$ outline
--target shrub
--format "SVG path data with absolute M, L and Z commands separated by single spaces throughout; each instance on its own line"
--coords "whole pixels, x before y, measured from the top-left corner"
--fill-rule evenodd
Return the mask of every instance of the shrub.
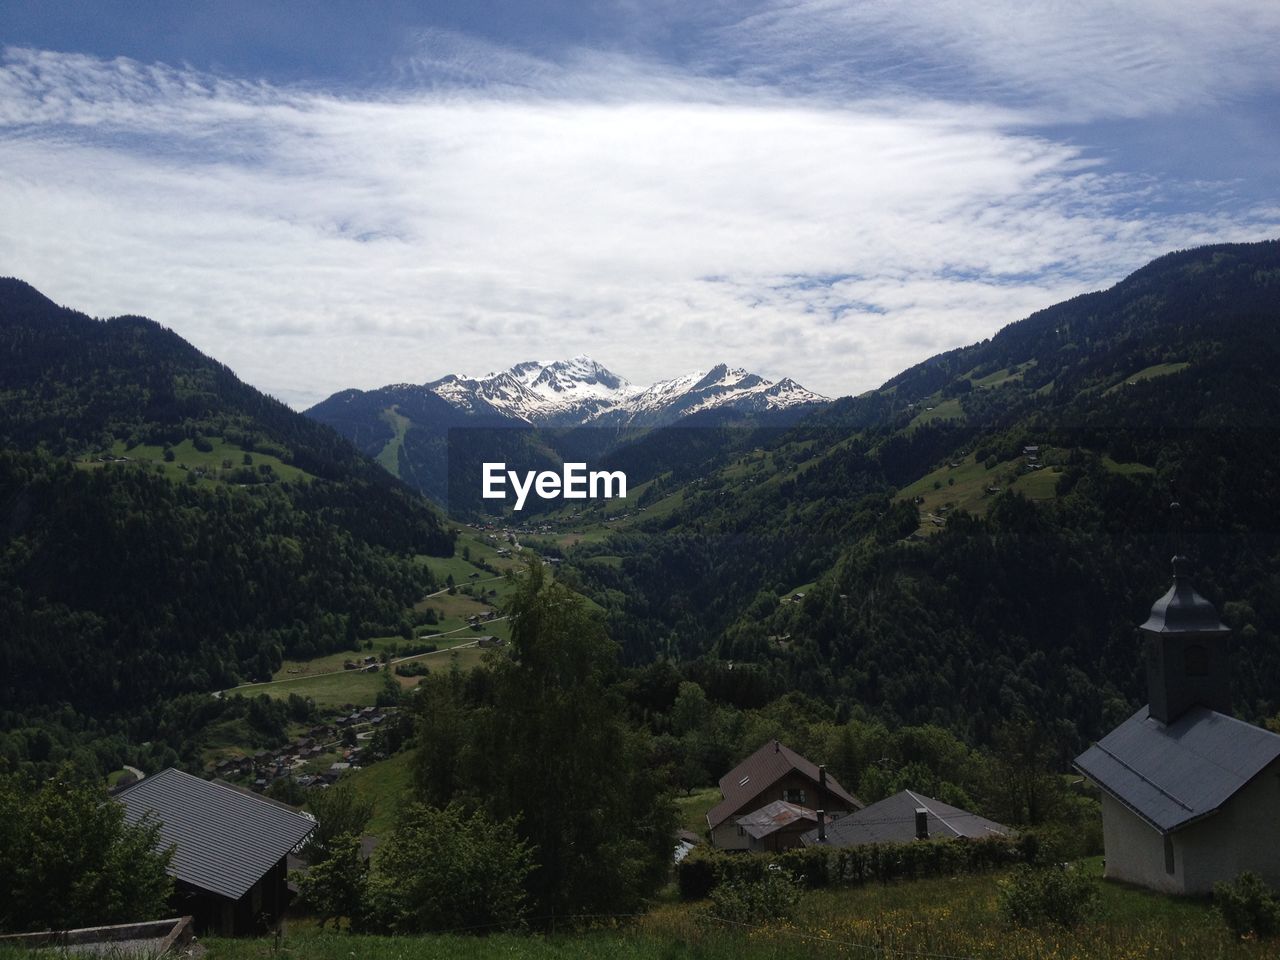
M 732 880 L 721 883 L 711 892 L 711 901 L 703 915 L 706 923 L 727 922 L 731 924 L 755 925 L 792 918 L 801 896 L 801 886 L 786 872 L 777 867 L 766 871 L 764 876 L 757 880 Z
M 822 846 L 794 848 L 781 853 L 776 860 L 783 870 L 790 874 L 806 888 L 824 888 L 830 884 L 830 865 L 831 857 L 828 849 Z
M 0 778 L 0 933 L 131 922 L 162 917 L 174 886 L 167 872 L 173 849 L 159 850 L 159 823 L 149 817 L 135 824 L 127 823 L 123 804 L 109 800 L 101 786 L 73 779 L 69 766 L 55 777 L 38 783 L 14 776 Z
M 996 836 L 972 840 L 941 839 L 903 844 L 872 844 L 843 848 L 816 847 L 791 849 L 780 854 L 737 854 L 701 849 L 689 855 L 677 868 L 677 882 L 683 901 L 704 899 L 719 883 L 760 881 L 771 863 L 781 867 L 805 887 L 851 887 L 873 882 L 985 872 L 1015 864 L 1039 862 L 1041 847 L 1035 836 L 1025 834 L 1015 838 Z
M 1095 910 L 1099 897 L 1097 882 L 1078 869 L 1059 865 L 1034 867 L 1023 864 L 1016 867 L 1007 879 L 1000 881 L 997 902 L 998 912 L 1006 922 L 1022 926 L 1033 926 L 1046 923 L 1067 927 L 1079 923 Z
M 391 837 L 377 850 L 368 884 L 365 923 L 369 929 L 407 935 L 456 929 L 484 933 L 521 926 L 527 912 L 525 884 L 534 868 L 532 848 L 518 838 L 515 820 L 496 821 L 480 810 L 467 815 L 457 803 L 441 809 L 417 803 L 405 807 Z
M 331 839 L 327 858 L 314 865 L 307 871 L 293 874 L 301 905 L 315 913 L 318 919 L 318 926 L 322 929 L 329 920 L 333 921 L 335 930 L 339 929 L 342 917 L 348 918 L 348 927 L 358 927 L 362 921 L 368 881 L 368 865 L 361 855 L 359 835 L 345 834 Z
M 1280 901 L 1266 883 L 1253 873 L 1245 872 L 1240 875 L 1236 881 L 1216 883 L 1214 887 L 1214 907 L 1232 934 L 1241 937 L 1252 934 L 1260 938 L 1267 938 L 1280 931 Z
M 676 877 L 680 900 L 687 902 L 705 899 L 709 896 L 717 881 L 716 867 L 712 856 L 700 849 L 696 849 L 688 854 L 677 866 Z

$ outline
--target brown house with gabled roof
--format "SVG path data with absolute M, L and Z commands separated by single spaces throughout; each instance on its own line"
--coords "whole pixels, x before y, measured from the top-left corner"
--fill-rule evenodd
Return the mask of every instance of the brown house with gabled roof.
M 751 848 L 751 838 L 737 822 L 738 818 L 751 814 L 776 801 L 781 801 L 834 815 L 860 809 L 865 805 L 846 790 L 825 770 L 776 740 L 771 740 L 721 778 L 719 785 L 724 799 L 706 815 L 712 844 L 717 849 L 746 850 Z

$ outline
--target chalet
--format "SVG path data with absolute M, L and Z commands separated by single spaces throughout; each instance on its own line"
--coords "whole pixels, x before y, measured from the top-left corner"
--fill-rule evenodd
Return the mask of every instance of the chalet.
M 845 847 L 885 843 L 907 843 L 917 840 L 971 838 L 1011 835 L 1013 831 L 1009 828 L 975 814 L 909 790 L 904 790 L 839 819 L 830 826 L 818 825 L 804 834 L 801 839 L 804 846 L 823 845 L 834 847 Z
M 284 805 L 245 793 L 228 785 L 206 781 L 171 768 L 144 779 L 116 795 L 115 800 L 123 804 L 126 820 L 134 824 L 148 815 L 160 823 L 160 848 L 174 847 L 169 871 L 176 881 L 173 906 L 178 913 L 193 916 L 198 933 L 221 935 L 252 934 L 274 925 L 287 907 L 286 856 L 314 830 L 315 821 Z
M 781 801 L 811 810 L 821 809 L 833 815 L 863 808 L 863 804 L 826 773 L 825 767 L 818 766 L 776 740 L 770 740 L 719 780 L 723 799 L 706 816 L 712 844 L 717 849 L 750 850 L 752 838 L 737 819 L 756 813 L 775 801 Z
M 1139 628 L 1143 635 L 1149 703 L 1075 759 L 1076 768 L 1101 788 L 1106 876 L 1170 893 L 1193 894 L 1210 892 L 1215 882 L 1235 879 L 1241 872 L 1252 871 L 1272 885 L 1280 885 L 1280 822 L 1274 813 L 1280 806 L 1280 736 L 1232 717 L 1226 643 L 1230 633 L 1211 604 L 1191 587 L 1185 557 L 1174 557 L 1174 586 L 1153 605 L 1149 618 Z
M 505 643 L 501 638 L 485 635 L 477 638 L 477 645 L 481 648 L 489 648 L 501 646 Z

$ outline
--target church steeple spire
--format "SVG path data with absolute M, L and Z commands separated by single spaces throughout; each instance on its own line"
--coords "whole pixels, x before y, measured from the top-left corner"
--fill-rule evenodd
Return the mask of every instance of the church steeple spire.
M 1150 717 L 1167 725 L 1191 708 L 1200 705 L 1226 714 L 1230 714 L 1230 689 L 1227 665 L 1227 638 L 1231 631 L 1221 621 L 1213 604 L 1196 592 L 1190 581 L 1190 562 L 1180 551 L 1173 558 L 1173 586 L 1152 606 L 1149 618 L 1139 627 L 1146 636 L 1145 651 Z

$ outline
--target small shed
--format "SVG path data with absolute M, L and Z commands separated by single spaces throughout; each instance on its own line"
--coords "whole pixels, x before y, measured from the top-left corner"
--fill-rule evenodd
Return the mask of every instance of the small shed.
M 145 778 L 113 798 L 124 805 L 126 820 L 135 824 L 148 814 L 160 823 L 160 847 L 175 849 L 169 872 L 176 878 L 174 904 L 180 913 L 194 917 L 197 933 L 221 935 L 255 934 L 271 928 L 287 907 L 286 856 L 312 832 L 316 821 L 290 807 L 170 768 Z
M 748 839 L 747 849 L 753 852 L 778 852 L 800 846 L 802 834 L 818 825 L 819 817 L 823 817 L 823 825 L 831 823 L 831 817 L 807 807 L 781 800 L 772 802 L 751 813 L 736 819 L 736 824 Z

